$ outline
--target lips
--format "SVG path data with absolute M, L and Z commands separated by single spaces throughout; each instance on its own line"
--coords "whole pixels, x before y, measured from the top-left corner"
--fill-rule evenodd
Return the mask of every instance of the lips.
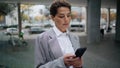
M 68 24 L 62 24 L 66 26 L 66 25 L 70 25 Z

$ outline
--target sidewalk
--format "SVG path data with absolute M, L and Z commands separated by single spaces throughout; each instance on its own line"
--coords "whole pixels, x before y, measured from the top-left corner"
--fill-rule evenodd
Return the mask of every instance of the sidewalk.
M 114 34 L 108 34 L 106 35 L 105 35 L 104 39 L 102 39 L 101 43 L 92 44 L 88 44 L 86 43 L 87 39 L 86 41 L 86 36 L 81 36 L 80 38 L 81 42 L 81 46 L 86 46 L 88 48 L 83 57 L 84 64 L 83 62 L 84 66 L 84 68 L 120 68 L 120 44 L 115 43 L 114 40 Z

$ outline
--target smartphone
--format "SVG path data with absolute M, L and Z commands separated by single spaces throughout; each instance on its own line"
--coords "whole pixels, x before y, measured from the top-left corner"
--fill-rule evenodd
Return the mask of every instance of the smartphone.
M 81 47 L 83 48 L 78 48 L 75 53 L 76 57 L 81 57 L 84 53 L 86 51 L 87 47 Z

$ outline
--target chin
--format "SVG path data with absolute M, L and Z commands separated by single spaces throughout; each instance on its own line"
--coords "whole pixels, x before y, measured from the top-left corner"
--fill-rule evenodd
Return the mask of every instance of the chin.
M 67 25 L 63 27 L 65 28 L 66 29 L 70 26 Z
M 62 32 L 66 32 L 68 30 L 62 30 Z
M 64 28 L 65 29 L 61 29 L 62 32 L 66 32 L 68 30 Z

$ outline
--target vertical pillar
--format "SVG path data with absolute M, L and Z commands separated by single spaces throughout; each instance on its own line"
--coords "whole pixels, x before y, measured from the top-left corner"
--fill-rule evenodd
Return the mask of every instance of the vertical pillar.
M 107 32 L 110 32 L 110 8 L 108 8 L 107 20 Z
M 87 14 L 87 42 L 90 43 L 95 43 L 100 42 L 100 21 L 101 7 L 101 0 L 88 0 L 88 5 L 87 9 L 88 7 Z
M 21 16 L 20 7 L 20 3 L 17 3 L 18 9 L 18 24 L 19 28 L 18 26 L 19 30 L 19 34 L 20 36 L 22 26 L 21 21 Z
M 115 39 L 116 41 L 120 42 L 120 0 L 117 0 L 117 12 L 116 25 L 116 30 Z

